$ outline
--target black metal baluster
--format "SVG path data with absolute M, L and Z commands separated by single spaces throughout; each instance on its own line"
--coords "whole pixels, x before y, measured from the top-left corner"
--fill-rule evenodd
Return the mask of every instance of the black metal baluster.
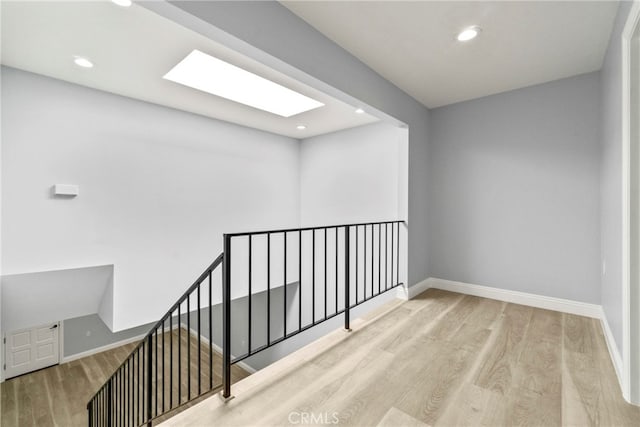
M 145 420 L 145 399 L 145 362 L 144 341 L 138 346 L 138 354 L 140 366 L 140 373 L 139 377 L 140 385 L 139 401 L 140 425 L 144 424 Z
M 133 374 L 134 368 L 133 363 L 133 357 L 130 357 L 129 360 L 129 366 L 130 364 L 128 377 L 129 383 L 129 411 L 130 415 L 129 416 L 131 420 L 131 424 L 133 427 L 135 418 L 134 399 L 134 393 Z
M 271 329 L 270 325 L 271 315 L 270 296 L 271 286 L 271 258 L 270 254 L 271 246 L 271 238 L 270 240 L 271 233 L 268 233 L 267 236 L 267 343 L 268 347 L 271 343 L 270 336 Z
M 366 290 L 367 268 L 366 262 L 367 264 L 367 225 L 365 224 L 363 228 L 363 236 L 364 240 L 363 245 L 363 301 L 367 300 Z
M 396 283 L 399 284 L 399 268 L 400 250 L 399 252 L 400 246 L 400 224 L 398 221 L 397 226 L 398 231 L 397 234 L 397 240 L 396 245 L 397 243 L 396 263 Z
M 298 306 L 299 310 L 298 315 L 298 331 L 302 330 L 302 232 L 300 229 L 298 234 L 299 240 L 299 254 L 298 258 L 299 266 L 299 273 L 298 296 L 299 294 L 298 302 Z
M 162 323 L 162 411 L 164 414 L 165 410 L 165 320 L 163 320 Z
M 102 418 L 103 407 L 102 394 L 100 390 L 97 394 L 96 399 L 96 413 L 95 415 L 96 425 L 99 426 L 103 425 Z
M 147 423 L 148 427 L 152 427 L 152 379 L 153 372 L 152 359 L 153 356 L 152 352 L 153 340 L 153 335 L 149 333 L 148 339 L 146 343 L 147 349 L 147 388 L 146 395 L 147 399 L 146 403 L 147 409 Z
M 374 295 L 374 224 L 371 224 L 371 295 L 371 299 Z
M 135 352 L 136 366 L 136 384 L 135 388 L 136 392 L 136 412 L 135 410 L 136 425 L 140 425 L 140 369 L 140 365 L 139 348 Z
M 328 301 L 327 292 L 327 228 L 324 228 L 324 320 L 328 319 L 327 318 L 327 299 Z
M 225 233 L 223 247 L 224 253 L 223 276 L 223 356 L 222 360 L 223 370 L 223 397 L 228 399 L 231 395 L 231 306 L 231 236 Z
M 181 307 L 182 303 L 178 303 L 178 317 L 177 321 L 178 337 L 178 390 L 177 401 L 178 399 L 177 405 L 179 406 L 182 402 L 181 386 L 182 360 L 181 355 L 182 351 L 181 350 L 182 346 L 181 335 L 181 319 L 182 321 L 181 314 Z
M 283 285 L 284 290 L 283 295 L 284 295 L 283 310 L 284 323 L 283 335 L 283 339 L 287 334 L 287 234 L 288 233 L 284 232 L 284 264 L 283 262 L 284 270 L 284 287 Z
M 169 319 L 169 330 L 170 352 L 170 358 L 169 365 L 170 363 L 169 388 L 169 401 L 170 399 L 169 409 L 173 409 L 173 311 L 170 312 Z
M 212 298 L 212 271 L 210 271 L 208 275 L 209 295 L 209 306 L 208 310 L 209 316 L 209 338 L 210 342 L 209 345 L 209 385 L 209 390 L 213 389 L 213 379 L 214 375 L 213 370 L 213 349 L 214 340 L 212 326 L 212 313 L 213 309 Z
M 127 359 L 127 426 L 130 426 L 132 424 L 131 419 L 131 370 L 130 366 L 131 358 Z
M 154 394 L 155 400 L 155 415 L 158 416 L 158 357 L 158 330 L 156 329 L 153 333 L 155 336 L 155 342 L 153 346 L 153 355 L 155 359 L 154 367 L 155 375 L 155 380 L 153 383 Z
M 392 287 L 394 287 L 393 281 L 394 275 L 394 240 L 394 223 L 392 223 L 391 226 L 391 279 Z
M 335 312 L 337 315 L 338 311 L 338 281 L 339 283 L 338 274 L 339 255 L 338 246 L 338 229 L 336 226 L 335 231 Z
M 252 344 L 251 346 L 252 330 L 252 235 L 249 235 L 248 238 L 248 253 L 249 251 L 248 258 L 248 334 L 247 345 L 248 349 L 247 354 L 251 354 Z
M 145 410 L 144 405 L 146 401 L 145 397 L 146 388 L 144 379 L 146 375 L 145 367 L 145 363 L 146 355 L 144 351 L 144 341 L 143 341 L 138 352 L 142 354 L 142 368 L 141 372 L 142 378 L 141 384 L 142 390 L 142 399 L 140 404 L 140 408 L 142 419 L 143 424 L 144 422 L 144 414 Z
M 345 321 L 344 326 L 345 330 L 350 331 L 350 268 L 350 231 L 349 226 L 346 226 L 344 231 L 345 249 L 345 286 L 344 290 L 345 296 Z
M 358 255 L 359 237 L 359 228 L 356 224 L 355 229 L 356 233 L 355 254 L 355 305 L 359 304 L 358 303 L 358 289 L 359 285 L 358 280 L 358 273 L 359 267 L 358 269 L 359 259 Z
M 197 313 L 198 319 L 197 317 L 198 340 L 198 355 L 197 359 L 198 367 L 197 375 L 198 379 L 198 395 L 202 394 L 201 393 L 201 338 L 202 334 L 201 329 L 201 298 L 200 283 L 197 287 L 197 300 L 198 308 Z
M 315 228 L 312 231 L 312 324 L 315 324 L 316 317 L 315 316 L 315 307 L 316 303 L 315 296 L 315 244 Z
M 381 290 L 381 225 L 379 222 L 378 227 L 378 274 L 378 294 L 380 294 Z
M 110 378 L 107 383 L 108 408 L 107 411 L 107 424 L 108 426 L 112 426 L 113 422 L 112 423 L 113 417 L 113 403 L 112 382 L 112 378 Z
M 388 223 L 385 223 L 385 292 L 388 288 Z
M 120 373 L 120 391 L 121 413 L 121 420 L 122 426 L 126 426 L 126 402 L 124 396 L 125 385 L 124 370 L 124 366 L 123 366 Z
M 187 364 L 187 401 L 191 399 L 191 348 L 190 344 L 191 340 L 191 333 L 190 320 L 191 316 L 190 305 L 190 295 L 188 295 L 186 299 L 187 303 Z

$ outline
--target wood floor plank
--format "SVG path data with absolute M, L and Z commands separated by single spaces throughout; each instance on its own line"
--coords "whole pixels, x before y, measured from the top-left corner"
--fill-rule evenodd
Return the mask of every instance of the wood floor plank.
M 472 352 L 459 348 L 445 341 L 425 340 L 422 345 L 417 347 L 418 354 L 424 354 L 428 352 L 433 352 L 433 357 L 429 358 L 429 365 L 422 364 L 422 370 L 415 369 L 415 365 L 410 369 L 401 369 L 400 382 L 408 385 L 408 391 L 396 404 L 397 408 L 426 423 L 433 425 L 446 407 L 447 400 L 455 390 L 476 356 Z
M 446 412 L 437 421 L 435 426 L 484 426 L 493 427 L 501 425 L 504 422 L 506 407 L 503 396 L 499 394 L 472 384 L 465 384 L 456 396 L 452 398 Z
M 394 407 L 391 407 L 387 412 L 381 420 L 376 427 L 397 427 L 401 426 L 406 427 L 428 427 L 428 425 L 420 421 L 401 411 Z
M 533 391 L 539 394 L 556 397 L 560 398 L 562 383 L 562 362 L 561 347 L 552 341 L 544 340 L 527 340 L 524 346 L 520 360 L 515 366 L 513 372 L 515 386 Z
M 563 314 L 564 324 L 563 335 L 564 343 L 563 345 L 565 350 L 576 353 L 586 353 L 594 351 L 594 343 L 590 328 L 590 319 L 580 316 L 568 314 Z
M 548 397 L 531 390 L 519 388 L 512 388 L 507 398 L 507 406 L 505 412 L 505 418 L 500 425 L 519 426 L 552 427 L 562 425 L 561 404 L 561 400 L 555 397 Z
M 506 395 L 513 384 L 516 365 L 522 351 L 524 335 L 529 324 L 533 310 L 532 308 L 513 304 L 509 304 L 504 308 L 503 317 L 496 330 L 497 335 L 493 346 L 481 366 L 475 379 L 474 384 L 483 388 Z
M 448 311 L 444 317 L 439 321 L 437 325 L 428 332 L 427 336 L 432 339 L 439 340 L 446 340 L 452 337 L 455 332 L 460 328 L 465 320 L 477 307 L 481 303 L 481 298 L 465 295 L 460 302 L 456 305 L 456 309 Z
M 453 309 L 462 299 L 462 295 L 449 293 L 434 289 L 424 293 L 423 296 L 434 296 L 434 300 L 423 299 L 422 308 L 413 310 L 410 317 L 407 317 L 406 324 L 395 333 L 391 335 L 385 340 L 381 340 L 377 347 L 384 351 L 394 353 L 400 350 L 403 344 L 409 342 L 416 336 L 426 335 L 435 325 L 438 319 L 448 311 Z

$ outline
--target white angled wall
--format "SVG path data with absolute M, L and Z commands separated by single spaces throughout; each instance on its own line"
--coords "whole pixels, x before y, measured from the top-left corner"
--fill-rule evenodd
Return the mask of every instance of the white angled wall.
M 157 320 L 163 313 L 221 251 L 223 233 L 237 230 L 294 227 L 299 224 L 299 141 L 74 85 L 41 76 L 2 67 L 2 274 L 8 275 L 110 264 L 114 264 L 114 329 L 119 330 Z M 79 184 L 80 196 L 71 199 L 52 197 L 50 190 L 53 184 Z

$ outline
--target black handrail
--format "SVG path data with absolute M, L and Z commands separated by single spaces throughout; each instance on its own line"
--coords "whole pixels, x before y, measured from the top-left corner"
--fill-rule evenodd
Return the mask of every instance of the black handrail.
M 403 284 L 400 280 L 400 226 L 405 221 L 395 220 L 375 222 L 230 233 L 224 235 L 223 303 L 223 362 L 225 378 L 229 378 L 231 366 L 332 318 L 344 313 L 344 328 L 350 331 L 350 309 Z M 236 269 L 233 274 L 247 274 L 247 323 L 248 327 L 245 352 L 238 354 L 238 346 L 231 334 L 231 323 L 232 255 L 239 249 L 232 244 L 233 239 L 246 241 L 248 263 L 239 273 Z M 266 325 L 266 336 L 260 346 L 253 338 L 253 320 L 252 301 L 254 297 L 254 254 L 257 239 L 262 239 L 266 247 L 266 277 L 262 278 L 266 291 L 266 313 L 259 325 Z M 282 334 L 274 338 L 271 329 L 273 323 L 272 306 L 274 295 L 273 271 L 282 268 L 282 282 L 276 284 L 276 288 L 282 288 L 282 315 L 277 317 L 282 320 Z M 297 328 L 289 332 L 287 290 L 290 285 L 297 285 Z M 272 269 L 273 249 L 272 240 L 276 236 L 282 236 L 282 253 L 283 265 Z M 311 292 L 311 321 L 303 322 L 303 292 Z M 297 255 L 298 266 L 293 278 L 288 277 L 288 257 Z M 332 301 L 335 308 L 333 312 L 328 312 L 329 272 L 334 283 Z M 303 260 L 311 276 L 311 290 L 304 287 Z M 316 270 L 317 242 L 321 243 L 319 252 L 324 254 L 321 259 L 324 268 Z M 223 397 L 231 397 L 231 381 L 224 380 Z M 332 251 L 335 246 L 335 261 L 332 268 L 328 268 L 328 248 Z M 316 275 L 322 270 L 322 296 L 318 295 Z M 316 315 L 317 296 L 324 315 L 318 319 Z M 294 246 L 287 246 L 288 236 L 298 236 L 293 239 Z M 303 250 L 303 236 L 311 247 Z M 232 311 L 237 317 L 243 311 L 236 308 Z M 334 236 L 328 240 L 327 230 Z M 238 355 L 234 358 L 232 348 Z M 377 281 L 374 272 L 377 266 Z M 364 246 L 360 254 L 361 241 Z M 340 275 L 341 265 L 344 276 Z M 355 280 L 352 284 L 352 271 Z M 374 257 L 377 253 L 377 263 Z
M 400 280 L 400 226 L 404 221 L 386 221 L 257 231 L 225 234 L 223 240 L 223 251 L 183 294 L 151 329 L 88 403 L 89 426 L 151 426 L 153 421 L 166 414 L 205 394 L 222 389 L 222 396 L 228 399 L 231 395 L 231 366 L 338 315 L 344 314 L 344 329 L 350 330 L 350 310 L 355 307 L 403 284 Z M 240 352 L 235 348 L 237 356 L 232 355 L 232 304 L 240 300 L 232 298 L 232 262 L 232 239 L 247 239 L 247 352 Z M 257 294 L 253 282 L 256 260 L 253 254 L 257 241 L 262 238 L 266 240 L 266 278 L 262 277 L 266 290 L 266 341 L 257 345 L 253 337 L 253 300 Z M 222 263 L 222 288 L 215 291 L 221 291 L 222 309 L 222 382 L 214 382 L 213 355 L 213 295 L 212 274 Z M 274 271 L 282 272 L 282 335 L 273 337 L 271 326 L 274 319 L 271 308 L 277 297 L 272 295 L 280 286 L 272 277 Z M 202 368 L 202 286 L 208 284 L 208 308 L 208 369 Z M 196 315 L 197 357 L 197 386 L 194 391 L 191 380 L 191 324 L 192 312 Z M 287 286 L 297 285 L 298 321 L 289 325 L 298 327 L 289 332 L 288 320 Z M 273 251 L 272 237 L 283 236 L 283 265 L 272 269 L 272 261 L 277 254 Z M 311 322 L 303 322 L 303 291 L 311 294 Z M 297 275 L 288 275 L 288 257 L 297 255 Z M 297 235 L 297 246 L 292 244 L 288 253 L 287 242 L 289 235 Z M 307 289 L 309 280 L 304 281 L 303 266 L 311 273 L 311 290 Z M 187 375 L 186 396 L 182 393 L 182 372 Z M 333 312 L 328 312 L 329 291 L 334 292 L 332 298 Z M 177 359 L 174 355 L 174 329 L 177 329 Z M 335 262 L 329 266 L 329 252 L 335 249 Z M 186 339 L 182 335 L 182 319 L 186 316 Z M 322 255 L 323 268 L 316 268 L 318 254 Z M 191 297 L 196 298 L 197 310 L 191 310 Z M 186 347 L 187 363 L 183 366 L 183 347 Z M 174 376 L 177 381 L 177 399 L 174 399 Z M 303 241 L 311 245 L 310 249 L 303 250 Z M 236 316 L 243 311 L 236 307 L 233 311 Z M 203 385 L 202 379 L 206 374 L 209 381 Z M 329 289 L 329 277 L 335 282 Z M 338 303 L 342 290 L 342 304 Z M 170 398 L 167 406 L 166 393 Z M 173 366 L 177 362 L 177 373 Z M 340 265 L 344 274 L 340 275 Z
M 317 230 L 350 227 L 374 225 L 405 223 L 403 220 L 388 220 L 390 221 L 367 222 L 343 224 L 338 224 L 319 226 L 311 226 L 299 228 L 294 228 L 278 229 L 254 231 L 227 233 L 225 236 L 235 237 L 252 235 L 273 234 L 279 233 Z
M 225 258 L 222 252 L 213 262 L 194 282 L 150 330 L 122 363 L 90 400 L 87 406 L 89 426 L 137 426 L 146 424 L 151 426 L 152 421 L 202 395 L 221 388 L 221 383 L 214 383 L 213 354 L 212 348 L 213 340 L 212 313 L 213 299 L 212 274 Z M 190 383 L 191 373 L 191 337 L 190 322 L 192 315 L 190 308 L 190 299 L 196 293 L 198 306 L 197 312 L 198 384 L 197 391 L 192 392 Z M 203 369 L 201 357 L 202 346 L 201 339 L 202 334 L 201 325 L 201 286 L 208 284 L 209 307 L 208 311 L 209 355 L 209 369 Z M 188 356 L 186 366 L 189 383 L 185 400 L 182 392 L 181 377 L 184 369 L 181 353 L 183 345 L 181 319 L 186 315 L 187 319 L 186 344 Z M 201 377 L 206 374 L 209 378 L 208 387 L 202 388 Z M 174 400 L 173 379 L 178 376 L 178 391 Z M 177 337 L 178 341 L 174 346 L 174 320 L 176 321 Z M 184 314 L 181 308 L 186 301 L 187 310 Z M 174 359 L 174 350 L 177 346 L 178 357 Z M 177 362 L 177 373 L 174 369 L 174 361 Z M 166 401 L 166 394 L 170 395 L 168 405 Z M 167 323 L 169 324 L 167 341 Z

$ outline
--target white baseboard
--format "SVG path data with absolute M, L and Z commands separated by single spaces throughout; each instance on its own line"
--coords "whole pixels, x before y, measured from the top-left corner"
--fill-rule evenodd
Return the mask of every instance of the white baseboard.
M 525 305 L 539 308 L 600 319 L 602 318 L 602 307 L 599 305 L 558 298 L 502 289 L 435 278 L 429 278 L 421 283 L 427 282 L 429 288 L 434 288 L 507 302 Z
M 618 380 L 621 389 L 624 394 L 623 381 L 623 364 L 622 357 L 619 351 L 609 325 L 609 323 L 605 313 L 601 307 L 601 314 L 600 319 L 605 339 L 609 352 Z
M 68 356 L 63 356 L 60 361 L 60 365 L 61 364 L 67 363 L 78 359 L 109 350 L 134 342 L 142 340 L 146 334 L 140 335 L 123 340 L 114 343 L 99 347 L 79 353 Z
M 397 291 L 397 298 L 405 300 L 409 300 L 414 298 L 418 295 L 427 290 L 431 287 L 429 280 L 431 279 L 427 279 L 413 285 L 409 287 L 403 286 L 399 287 Z

